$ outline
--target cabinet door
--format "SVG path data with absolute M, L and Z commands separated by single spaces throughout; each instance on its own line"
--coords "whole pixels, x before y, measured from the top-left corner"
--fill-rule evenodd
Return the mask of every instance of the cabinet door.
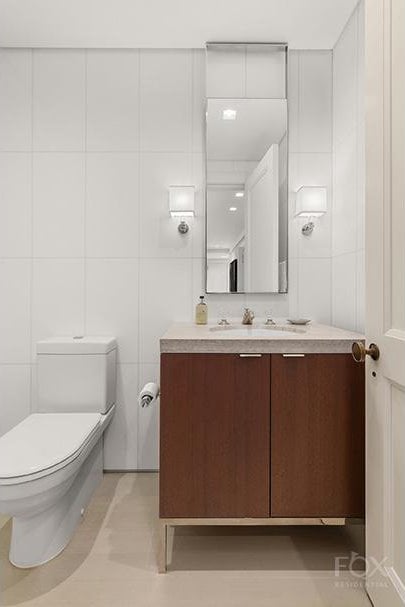
M 270 356 L 244 357 L 237 354 L 163 354 L 161 358 L 160 469 L 160 517 L 269 517 L 270 397 Z
M 360 517 L 364 515 L 364 411 L 365 403 L 364 380 L 364 366 L 356 364 L 348 354 L 320 354 L 301 357 L 272 356 L 271 463 L 271 515 L 277 517 Z

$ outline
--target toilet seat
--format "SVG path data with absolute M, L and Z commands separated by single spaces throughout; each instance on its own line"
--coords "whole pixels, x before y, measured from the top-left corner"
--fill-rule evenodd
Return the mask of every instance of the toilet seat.
M 67 465 L 78 456 L 100 426 L 103 416 L 98 413 L 40 413 L 31 415 L 0 438 L 0 485 L 8 485 L 24 483 L 50 474 Z

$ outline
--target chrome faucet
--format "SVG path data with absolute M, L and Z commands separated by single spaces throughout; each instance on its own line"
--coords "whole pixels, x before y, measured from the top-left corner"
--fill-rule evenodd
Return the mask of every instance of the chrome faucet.
M 245 308 L 242 320 L 242 324 L 247 325 L 251 325 L 253 324 L 254 316 L 254 312 L 249 308 Z

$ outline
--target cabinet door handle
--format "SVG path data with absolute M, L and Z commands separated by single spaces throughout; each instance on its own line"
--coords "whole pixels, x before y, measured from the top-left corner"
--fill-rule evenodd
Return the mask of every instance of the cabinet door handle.
M 296 353 L 293 353 L 289 354 L 283 354 L 282 356 L 285 358 L 301 358 L 305 357 L 305 354 Z
M 261 358 L 262 356 L 262 354 L 250 353 L 242 354 L 244 353 L 240 354 L 239 353 L 239 357 L 244 358 Z

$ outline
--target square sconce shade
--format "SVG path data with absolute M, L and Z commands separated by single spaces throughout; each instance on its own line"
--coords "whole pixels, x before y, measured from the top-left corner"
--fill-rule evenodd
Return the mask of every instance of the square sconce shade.
M 194 217 L 195 195 L 195 186 L 169 186 L 169 209 L 171 217 Z
M 296 192 L 296 211 L 294 215 L 304 217 L 319 217 L 327 212 L 327 188 L 323 186 L 303 186 Z

